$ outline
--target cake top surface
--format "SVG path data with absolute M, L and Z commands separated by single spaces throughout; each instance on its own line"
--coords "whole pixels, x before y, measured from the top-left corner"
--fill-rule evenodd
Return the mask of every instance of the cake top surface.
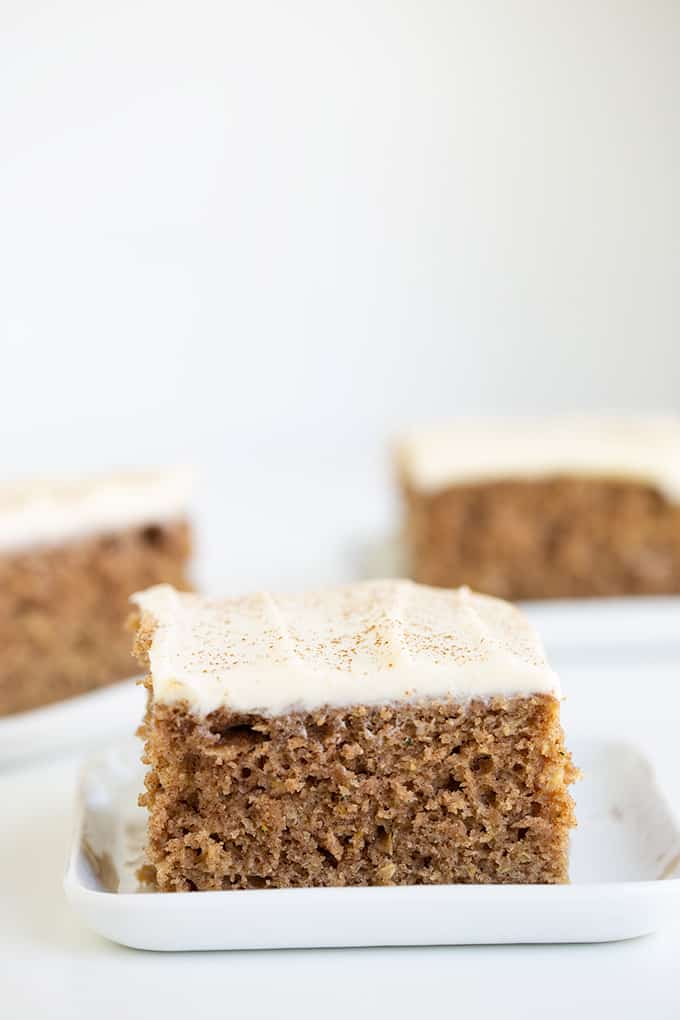
M 41 479 L 0 483 L 0 550 L 50 545 L 110 531 L 178 518 L 186 512 L 192 486 L 192 473 L 188 469 L 177 468 L 163 470 L 118 472 L 84 478 Z
M 131 597 L 142 613 L 142 627 L 151 629 L 149 656 L 154 699 L 164 702 L 186 701 L 192 710 L 205 715 L 220 707 L 276 715 L 295 709 L 447 697 L 462 698 L 539 693 L 559 694 L 559 682 L 547 663 L 540 640 L 522 613 L 507 602 L 461 589 L 455 591 L 431 588 L 407 581 L 393 580 L 358 583 L 299 595 L 259 593 L 239 598 L 219 600 L 178 592 L 168 585 L 159 585 Z
M 566 476 L 582 476 L 612 480 L 635 481 L 652 485 L 673 502 L 680 502 L 680 418 L 599 419 L 575 417 L 539 420 L 508 420 L 462 421 L 414 430 L 397 443 L 397 461 L 402 478 L 411 488 L 425 492 L 435 492 L 454 484 L 510 479 L 524 479 Z

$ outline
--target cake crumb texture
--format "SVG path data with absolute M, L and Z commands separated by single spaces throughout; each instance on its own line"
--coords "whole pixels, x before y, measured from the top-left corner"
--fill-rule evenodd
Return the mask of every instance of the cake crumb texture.
M 464 584 L 506 599 L 664 594 L 680 593 L 680 504 L 670 501 L 653 486 L 639 482 L 570 477 L 518 479 L 455 485 L 432 493 L 405 487 L 406 515 L 405 536 L 412 577 L 423 584 L 446 587 Z
M 139 801 L 149 811 L 148 860 L 161 891 L 458 883 L 560 883 L 568 881 L 568 835 L 575 822 L 568 786 L 577 775 L 563 742 L 558 700 L 549 694 L 526 697 L 324 709 L 272 717 L 219 710 L 202 719 L 184 705 L 149 702 L 145 725 L 146 790 Z M 142 636 L 137 649 L 142 655 L 149 639 Z

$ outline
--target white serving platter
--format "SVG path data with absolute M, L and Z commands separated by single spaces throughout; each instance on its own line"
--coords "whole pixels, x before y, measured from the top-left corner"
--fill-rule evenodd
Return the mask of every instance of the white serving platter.
M 628 596 L 616 598 L 566 599 L 525 602 L 520 604 L 541 636 L 549 656 L 589 658 L 605 656 L 611 661 L 632 655 L 642 655 L 654 661 L 672 656 L 680 661 L 680 596 Z
M 631 744 L 586 738 L 569 742 L 585 777 L 575 788 L 579 826 L 572 840 L 571 865 L 572 884 L 565 886 L 450 886 L 239 891 L 166 894 L 138 891 L 136 872 L 142 860 L 144 814 L 135 804 L 142 776 L 134 741 L 100 755 L 85 766 L 81 778 L 74 840 L 65 878 L 65 892 L 71 904 L 86 925 L 108 939 L 130 947 L 160 951 L 456 944 L 598 942 L 631 938 L 651 932 L 680 917 L 680 829 L 664 799 L 649 761 Z
M 134 733 L 142 719 L 145 705 L 145 690 L 133 680 L 128 680 L 48 706 L 0 718 L 0 765 L 17 762 L 30 757 L 51 754 L 87 746 L 98 746 Z

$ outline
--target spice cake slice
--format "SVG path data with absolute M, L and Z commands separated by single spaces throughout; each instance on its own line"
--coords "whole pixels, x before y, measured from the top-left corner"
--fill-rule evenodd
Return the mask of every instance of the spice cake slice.
M 405 539 L 410 573 L 418 582 L 447 587 L 463 584 L 509 599 L 680 593 L 680 419 L 603 420 L 587 419 L 465 422 L 415 431 L 397 444 L 397 469 L 405 501 Z
M 0 489 L 0 716 L 49 704 L 132 675 L 136 669 L 123 624 L 129 614 L 129 595 L 139 588 L 166 581 L 187 588 L 186 568 L 190 552 L 190 531 L 187 515 L 191 477 L 183 470 L 121 473 L 90 478 L 6 483 Z
M 148 810 L 147 860 L 161 891 L 460 883 L 560 883 L 568 881 L 568 836 L 575 822 L 568 787 L 576 775 L 562 738 L 559 681 L 546 662 L 540 642 L 523 615 L 508 603 L 465 590 L 445 591 L 402 580 L 362 583 L 300 595 L 254 595 L 221 601 L 177 592 L 165 584 L 137 594 L 136 654 L 147 669 L 148 709 L 142 732 L 145 738 L 146 790 L 140 801 Z

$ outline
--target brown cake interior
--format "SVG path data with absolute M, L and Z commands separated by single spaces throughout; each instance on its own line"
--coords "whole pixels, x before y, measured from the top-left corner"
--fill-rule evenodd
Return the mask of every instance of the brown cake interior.
M 165 580 L 180 588 L 188 587 L 185 571 L 190 552 L 190 532 L 186 520 L 134 528 L 46 548 L 42 548 L 0 555 L 0 716 L 42 706 L 133 675 L 136 669 L 123 623 L 129 614 L 128 598 L 132 592 Z
M 568 881 L 568 835 L 574 823 L 573 806 L 567 788 L 576 775 L 563 743 L 558 701 L 548 694 L 522 698 L 324 709 L 275 717 L 237 714 L 221 709 L 200 720 L 182 703 L 171 706 L 150 701 L 145 724 L 146 791 L 140 801 L 149 811 L 148 856 L 159 889 L 166 891 L 322 886 L 460 883 L 560 883 Z
M 434 586 L 453 587 L 463 584 L 508 599 L 680 593 L 680 506 L 669 503 L 654 487 L 633 482 L 563 477 L 545 480 L 516 480 L 454 486 L 432 494 L 405 489 L 407 512 L 406 538 L 414 580 Z

